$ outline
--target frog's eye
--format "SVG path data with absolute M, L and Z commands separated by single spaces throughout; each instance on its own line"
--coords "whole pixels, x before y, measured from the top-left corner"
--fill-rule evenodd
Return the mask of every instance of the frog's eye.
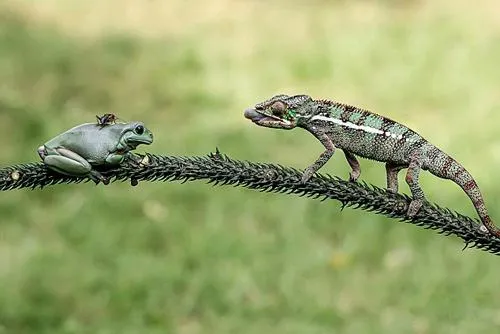
M 284 114 L 286 110 L 286 106 L 283 102 L 279 101 L 275 101 L 271 106 L 271 109 L 274 116 L 282 117 Z
M 135 134 L 142 135 L 144 132 L 144 126 L 140 125 L 137 125 L 134 130 L 137 133 Z

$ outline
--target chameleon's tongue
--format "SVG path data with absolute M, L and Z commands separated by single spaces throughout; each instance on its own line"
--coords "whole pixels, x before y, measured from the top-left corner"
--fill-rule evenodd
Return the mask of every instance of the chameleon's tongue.
M 245 118 L 249 119 L 253 121 L 257 121 L 265 117 L 265 116 L 257 112 L 255 109 L 249 108 L 250 109 L 246 109 L 244 113 Z

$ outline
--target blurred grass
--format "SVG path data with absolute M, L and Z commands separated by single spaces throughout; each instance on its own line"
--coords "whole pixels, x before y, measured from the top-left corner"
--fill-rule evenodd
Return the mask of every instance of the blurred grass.
M 313 2 L 213 1 L 208 7 L 200 1 L 48 1 L 10 0 L 0 13 L 0 160 L 3 165 L 37 159 L 35 148 L 53 135 L 76 124 L 94 119 L 95 113 L 114 112 L 124 119 L 143 119 L 154 132 L 156 141 L 148 151 L 169 154 L 205 154 L 216 147 L 236 158 L 275 162 L 305 168 L 321 151 L 321 146 L 306 133 L 277 131 L 255 127 L 242 117 L 243 109 L 276 93 L 304 93 L 358 105 L 407 123 L 464 163 L 480 183 L 493 217 L 500 217 L 498 181 L 494 169 L 500 162 L 500 145 L 497 139 L 500 38 L 496 3 L 487 1 L 477 7 L 465 2 L 340 2 L 318 1 Z M 202 184 L 143 184 L 132 190 L 126 183 L 96 188 L 91 185 L 58 186 L 40 191 L 17 191 L 0 194 L 0 333 L 427 333 L 497 333 L 500 325 L 499 270 L 494 256 L 471 250 L 462 253 L 459 241 L 348 208 L 341 214 L 338 204 L 230 188 L 215 188 Z M 424 174 L 421 181 L 429 199 L 475 216 L 470 202 L 456 185 Z M 384 166 L 362 160 L 362 179 L 378 185 L 384 185 Z M 347 176 L 348 169 L 342 157 L 335 157 L 324 171 Z

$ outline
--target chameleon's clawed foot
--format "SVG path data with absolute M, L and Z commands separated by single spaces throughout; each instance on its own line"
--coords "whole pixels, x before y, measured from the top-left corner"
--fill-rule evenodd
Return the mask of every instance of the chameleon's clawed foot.
M 303 174 L 302 178 L 301 179 L 301 183 L 306 183 L 310 180 L 314 173 L 313 169 L 307 168 Z
M 397 188 L 389 187 L 388 186 L 387 191 L 388 191 L 395 194 L 399 191 L 398 190 Z
M 411 201 L 408 207 L 407 215 L 411 218 L 415 216 L 423 205 L 423 200 L 419 199 L 415 199 Z
M 360 175 L 360 172 L 351 171 L 349 175 L 349 181 L 351 182 L 355 182 L 359 179 Z
M 489 233 L 489 232 L 486 226 L 485 225 L 481 225 L 479 229 L 482 233 Z

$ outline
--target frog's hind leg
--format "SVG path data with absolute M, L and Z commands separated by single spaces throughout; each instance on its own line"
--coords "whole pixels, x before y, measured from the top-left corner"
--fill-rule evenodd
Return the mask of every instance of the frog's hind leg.
M 60 147 L 53 149 L 47 149 L 42 154 L 44 163 L 53 169 L 63 174 L 77 176 L 81 176 L 89 174 L 92 169 L 92 167 L 89 162 L 79 155 L 65 148 Z
M 43 160 L 51 169 L 63 174 L 73 176 L 89 176 L 97 185 L 101 180 L 105 185 L 110 182 L 102 174 L 97 171 L 93 170 L 91 164 L 81 156 L 76 153 L 62 147 L 59 147 L 54 149 L 47 149 L 40 156 L 44 155 Z

